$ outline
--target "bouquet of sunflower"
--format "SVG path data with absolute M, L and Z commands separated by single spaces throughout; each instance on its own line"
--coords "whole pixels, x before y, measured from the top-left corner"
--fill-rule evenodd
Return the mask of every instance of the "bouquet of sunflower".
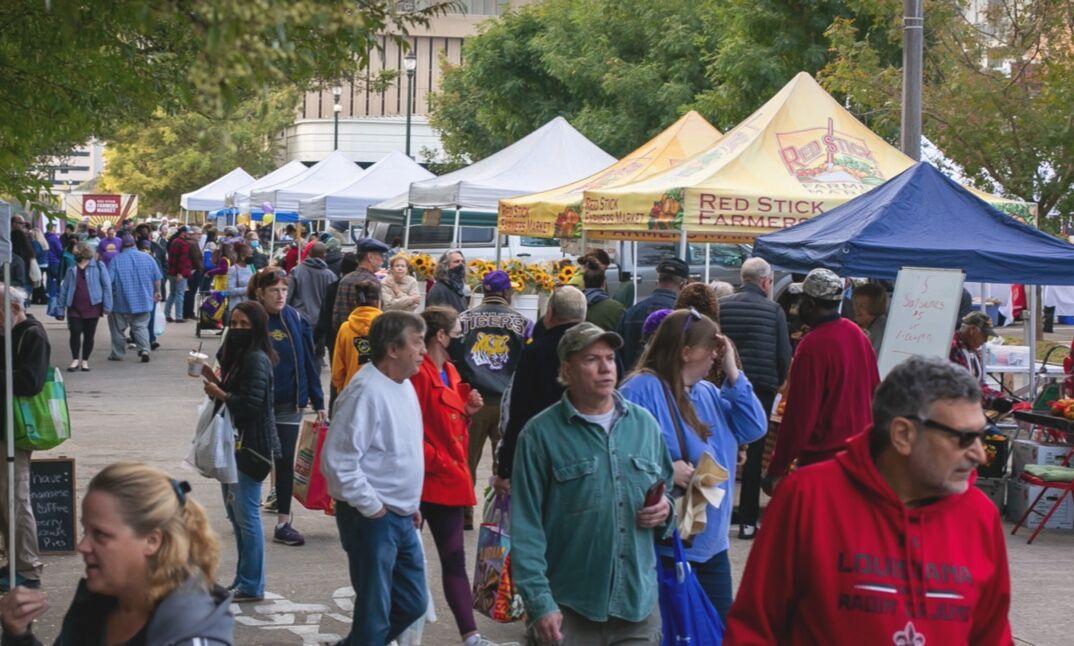
M 435 273 L 436 263 L 430 255 L 422 253 L 414 253 L 409 256 L 409 262 L 414 274 L 415 278 L 420 281 L 433 279 Z
M 472 289 L 477 289 L 487 274 L 498 269 L 494 263 L 482 259 L 477 258 L 467 261 L 467 282 Z

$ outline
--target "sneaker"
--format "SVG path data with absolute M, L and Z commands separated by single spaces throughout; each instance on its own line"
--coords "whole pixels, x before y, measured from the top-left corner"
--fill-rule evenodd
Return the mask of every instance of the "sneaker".
M 273 541 L 277 543 L 292 546 L 302 546 L 305 542 L 303 535 L 292 527 L 290 523 L 285 523 L 282 525 L 277 526 L 274 532 Z
M 241 603 L 260 602 L 264 600 L 264 595 L 253 595 L 245 593 L 232 589 L 233 595 L 231 599 L 231 603 Z
M 20 574 L 16 574 L 16 586 L 20 586 L 31 589 L 41 589 L 41 583 L 40 579 L 33 579 L 27 578 Z M 0 577 L 0 593 L 7 593 L 10 589 L 9 575 L 6 573 Z M 3 568 L 6 572 L 7 568 Z
M 508 642 L 504 643 L 498 642 L 494 642 L 480 635 L 476 635 L 463 642 L 463 646 L 518 646 L 518 642 Z
M 152 342 L 151 345 L 151 350 L 155 350 L 159 349 L 160 345 L 159 342 Z
M 112 355 L 110 355 L 106 358 L 110 361 L 114 361 L 119 362 L 124 361 L 124 357 L 119 357 Z
M 269 491 L 269 493 L 261 508 L 267 513 L 277 513 L 277 497 L 274 489 Z
M 140 360 L 143 363 L 148 363 L 150 360 L 150 356 L 148 352 L 141 352 L 140 354 L 139 352 Z
M 745 524 L 741 524 L 739 527 L 738 538 L 744 540 L 753 540 L 755 537 L 757 529 L 757 525 Z

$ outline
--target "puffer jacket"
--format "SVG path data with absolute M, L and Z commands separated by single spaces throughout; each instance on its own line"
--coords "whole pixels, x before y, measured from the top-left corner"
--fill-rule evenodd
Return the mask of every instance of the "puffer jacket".
M 368 340 L 369 330 L 374 320 L 383 312 L 379 308 L 368 306 L 359 306 L 352 311 L 347 321 L 338 330 L 332 355 L 332 384 L 337 392 L 342 391 L 356 372 L 371 359 L 371 347 Z
M 738 292 L 719 300 L 719 323 L 723 333 L 729 337 L 735 345 L 741 359 L 743 370 L 757 391 L 775 393 L 786 378 L 792 355 L 786 318 L 782 308 L 766 296 L 760 287 L 745 282 Z
M 281 455 L 281 447 L 275 427 L 274 409 L 274 369 L 269 357 L 262 350 L 254 350 L 244 354 L 237 369 L 224 377 L 224 390 L 229 393 L 227 405 L 244 450 L 252 451 L 255 456 L 265 459 L 270 467 L 273 460 Z

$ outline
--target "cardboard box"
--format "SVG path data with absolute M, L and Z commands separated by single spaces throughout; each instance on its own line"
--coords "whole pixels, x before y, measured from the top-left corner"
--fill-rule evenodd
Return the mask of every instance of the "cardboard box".
M 1006 504 L 1007 482 L 1005 478 L 986 478 L 980 477 L 975 481 L 975 486 L 988 496 L 991 501 L 997 506 L 1002 517 Z
M 1008 481 L 1007 496 L 1007 518 L 1012 521 L 1017 522 L 1025 512 L 1031 502 L 1040 494 L 1042 487 L 1033 486 L 1021 481 L 1012 479 Z M 1074 503 L 1070 495 L 1066 495 L 1060 506 L 1048 521 L 1044 528 L 1049 529 L 1074 530 Z M 1039 526 L 1044 517 L 1053 506 L 1055 502 L 1063 492 L 1058 489 L 1049 489 L 1036 505 L 1034 512 L 1029 515 L 1024 526 L 1033 529 Z
M 1012 450 L 1012 476 L 1016 477 L 1021 475 L 1026 465 L 1030 464 L 1053 465 L 1061 465 L 1069 451 L 1074 447 L 1067 445 L 1047 444 L 1034 441 L 1021 439 L 1014 442 Z

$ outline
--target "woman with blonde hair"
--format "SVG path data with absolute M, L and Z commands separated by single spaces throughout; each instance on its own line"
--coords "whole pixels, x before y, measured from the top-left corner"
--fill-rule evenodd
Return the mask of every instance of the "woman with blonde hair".
M 389 273 L 381 282 L 381 309 L 385 311 L 396 310 L 418 313 L 421 302 L 421 298 L 417 279 L 409 273 L 410 269 L 410 261 L 406 254 L 400 253 L 392 257 L 389 264 Z
M 85 563 L 85 575 L 65 616 L 55 644 L 102 644 L 132 646 L 167 644 L 171 646 L 232 645 L 234 629 L 228 593 L 214 583 L 220 548 L 202 506 L 190 496 L 190 484 L 172 479 L 166 472 L 142 463 L 122 462 L 108 466 L 92 479 L 81 505 L 84 536 L 77 547 Z M 0 601 L 0 622 L 5 646 L 36 646 L 40 644 L 30 631 L 31 623 L 48 609 L 45 593 L 18 586 Z

